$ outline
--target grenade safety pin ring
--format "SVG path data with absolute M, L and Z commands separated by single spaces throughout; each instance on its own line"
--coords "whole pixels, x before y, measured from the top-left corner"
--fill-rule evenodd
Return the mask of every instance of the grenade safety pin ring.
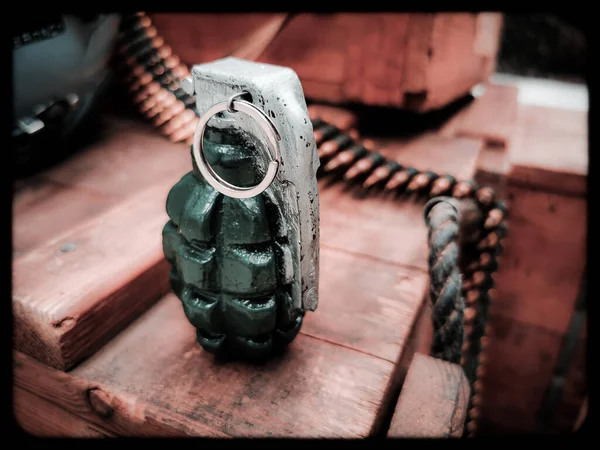
M 280 158 L 279 142 L 281 138 L 275 126 L 265 113 L 248 101 L 235 99 L 244 93 L 234 95 L 227 101 L 215 104 L 202 115 L 194 135 L 192 150 L 195 161 L 202 175 L 211 186 L 222 194 L 235 198 L 248 198 L 253 197 L 261 193 L 271 185 L 278 171 Z M 267 137 L 274 154 L 273 159 L 269 164 L 265 177 L 259 184 L 251 187 L 241 187 L 233 185 L 220 177 L 208 163 L 204 150 L 204 133 L 208 122 L 216 114 L 225 110 L 232 112 L 241 112 L 245 113 L 255 120 Z

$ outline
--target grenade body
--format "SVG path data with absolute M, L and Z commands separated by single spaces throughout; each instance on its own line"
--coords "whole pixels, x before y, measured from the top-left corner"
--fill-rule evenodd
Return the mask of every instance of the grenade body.
M 170 280 L 173 291 L 181 301 L 187 318 L 197 331 L 197 340 L 204 350 L 219 355 L 254 359 L 267 357 L 281 350 L 297 336 L 305 313 L 293 305 L 291 287 L 294 275 L 286 230 L 288 225 L 275 196 L 271 195 L 269 189 L 252 198 L 238 199 L 225 196 L 211 187 L 195 167 L 169 191 L 166 208 L 170 219 L 163 229 L 163 248 L 166 259 L 171 263 Z M 262 176 L 260 168 L 255 164 L 256 150 L 249 139 L 238 132 L 228 134 L 208 132 L 205 152 L 211 165 L 220 176 L 241 186 L 255 184 Z

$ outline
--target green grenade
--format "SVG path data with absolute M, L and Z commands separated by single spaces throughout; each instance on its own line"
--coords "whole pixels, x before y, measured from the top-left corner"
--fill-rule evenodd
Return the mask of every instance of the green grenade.
M 286 173 L 280 171 L 269 187 L 256 195 L 244 198 L 238 198 L 224 194 L 212 185 L 199 168 L 192 148 L 192 169 L 169 192 L 166 204 L 169 220 L 163 230 L 163 247 L 166 258 L 171 264 L 170 277 L 172 289 L 182 303 L 185 316 L 196 329 L 197 340 L 204 350 L 218 355 L 254 359 L 267 357 L 284 349 L 298 335 L 306 310 L 316 309 L 316 278 L 318 274 L 318 215 L 314 217 L 314 208 L 303 213 L 299 200 L 303 192 L 289 178 L 292 168 Z M 215 126 L 205 126 L 202 141 L 206 164 L 222 179 L 240 188 L 256 187 L 265 177 L 265 145 L 258 132 L 237 114 L 224 112 L 231 118 Z M 303 238 L 311 242 L 302 252 L 301 224 L 313 223 L 313 235 Z M 303 253 L 312 261 L 308 271 L 303 270 Z M 309 195 L 315 202 L 317 181 L 308 180 L 315 191 Z M 309 168 L 314 178 L 314 159 L 311 154 Z M 192 74 L 206 70 L 205 66 L 195 66 Z M 199 89 L 195 89 L 197 99 L 203 95 Z M 281 153 L 282 162 L 286 157 L 284 149 Z M 231 66 L 222 70 L 231 74 Z M 253 64 L 242 60 L 242 65 Z M 243 92 L 252 91 L 251 85 Z M 300 150 L 308 152 L 309 146 Z

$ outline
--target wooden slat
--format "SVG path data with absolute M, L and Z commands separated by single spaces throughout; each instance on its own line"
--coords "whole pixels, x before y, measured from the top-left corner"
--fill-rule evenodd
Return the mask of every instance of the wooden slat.
M 518 90 L 515 86 L 497 85 L 492 84 L 486 86 L 483 94 L 466 107 L 466 111 L 458 119 L 455 131 L 456 136 L 465 136 L 482 139 L 489 145 L 500 147 L 498 151 L 509 148 L 516 130 L 518 102 Z
M 518 125 L 515 138 L 515 142 L 510 154 L 511 165 L 510 180 L 526 187 L 581 197 L 586 195 L 587 189 L 588 157 L 588 112 L 529 105 L 520 105 L 518 115 Z
M 460 437 L 463 431 L 467 412 L 470 388 L 461 367 L 417 352 L 414 356 L 401 392 L 388 433 L 388 437 L 395 438 L 437 438 Z
M 195 340 L 195 331 L 185 318 L 179 300 L 169 295 L 96 354 L 63 378 L 63 383 L 55 382 L 52 389 L 47 389 L 46 380 L 39 376 L 47 371 L 38 366 L 31 368 L 31 361 L 18 367 L 17 381 L 40 395 L 51 397 L 65 408 L 73 408 L 73 398 L 84 397 L 81 391 L 93 384 L 104 402 L 112 411 L 103 418 L 86 407 L 94 422 L 123 435 L 152 433 L 152 424 L 146 423 L 147 411 L 151 409 L 161 433 L 204 436 L 339 437 L 360 437 L 368 434 L 387 386 L 393 367 L 391 363 L 359 352 L 302 335 L 293 343 L 284 357 L 258 366 L 239 363 L 220 363 L 199 348 Z M 74 380 L 82 380 L 79 387 Z
M 39 175 L 44 178 L 60 184 L 126 198 L 155 184 L 163 182 L 173 184 L 192 168 L 190 148 L 182 144 L 171 143 L 149 124 L 126 117 L 106 116 L 103 136 L 87 148 L 75 155 L 64 163 Z
M 89 190 L 73 188 L 69 186 L 57 184 L 41 178 L 37 177 L 26 180 L 14 199 L 13 206 L 13 258 L 18 257 L 28 251 L 41 245 L 46 241 L 79 223 L 104 212 L 117 202 L 117 197 Z
M 513 318 L 522 322 L 535 325 L 562 334 L 566 332 L 578 294 L 580 282 L 586 260 L 587 244 L 587 202 L 583 199 L 574 198 L 510 186 L 507 194 L 510 201 L 510 236 L 506 241 L 498 273 L 495 277 L 498 296 L 503 300 L 495 302 L 490 314 Z
M 91 438 L 98 438 L 111 436 L 111 434 L 88 422 L 82 419 L 78 416 L 24 389 L 17 387 L 13 387 L 13 397 L 14 413 L 17 424 L 26 432 L 36 437 L 68 437 Z
M 161 230 L 168 219 L 164 207 L 169 186 L 158 184 L 139 196 L 135 196 L 104 214 L 28 253 L 13 263 L 13 307 L 15 322 L 15 347 L 54 367 L 66 369 L 94 351 L 169 288 L 164 273 L 169 269 L 163 258 L 161 243 Z
M 427 110 L 440 108 L 468 93 L 473 86 L 484 81 L 489 74 L 485 73 L 487 58 L 474 54 L 474 44 L 476 36 L 476 15 L 469 13 L 435 13 L 431 44 L 431 50 L 427 80 L 428 93 L 425 102 L 421 105 L 420 110 Z
M 509 318 L 497 316 L 490 319 L 490 342 L 486 352 L 487 361 L 485 374 L 481 378 L 483 385 L 481 415 L 488 424 L 477 433 L 483 435 L 489 433 L 496 427 L 522 433 L 531 433 L 535 431 L 538 413 L 555 368 L 562 341 L 562 334 Z M 499 302 L 495 302 L 491 308 L 495 308 Z

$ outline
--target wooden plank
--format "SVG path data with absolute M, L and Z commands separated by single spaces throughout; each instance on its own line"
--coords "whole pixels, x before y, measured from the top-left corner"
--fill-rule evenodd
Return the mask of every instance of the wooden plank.
M 177 437 L 190 435 L 192 427 L 198 429 L 202 427 L 202 423 L 195 423 L 191 420 L 186 420 L 173 414 L 169 414 L 152 405 L 143 404 L 132 397 L 122 393 L 107 398 L 103 387 L 94 380 L 85 380 L 48 366 L 16 350 L 14 354 L 14 384 L 19 388 L 31 392 L 68 413 L 73 414 L 97 427 L 118 435 L 153 437 Z M 224 437 L 215 431 L 211 436 Z M 210 432 L 210 428 L 205 428 L 206 433 Z M 50 410 L 44 409 L 45 415 Z
M 488 145 L 500 147 L 499 152 L 509 147 L 516 129 L 518 100 L 518 89 L 513 86 L 489 84 L 485 86 L 485 92 L 466 107 L 465 114 L 461 116 L 456 128 L 456 135 L 483 139 Z
M 174 184 L 192 168 L 190 149 L 184 145 L 170 142 L 149 124 L 123 116 L 105 116 L 102 137 L 83 151 L 75 155 L 64 163 L 41 174 L 44 178 L 60 184 L 126 198 L 155 184 L 162 182 Z
M 320 284 L 318 313 L 310 313 L 306 315 L 302 333 L 333 343 L 358 350 L 395 363 L 411 336 L 411 329 L 417 317 L 428 288 L 428 278 L 425 272 L 402 266 L 395 266 L 383 261 L 379 261 L 338 250 L 333 250 L 323 241 L 320 257 Z
M 389 196 L 381 195 L 370 195 L 366 197 L 359 191 L 353 196 L 345 183 L 329 185 L 327 178 L 319 181 L 320 188 L 321 222 L 321 245 L 366 256 L 378 260 L 419 268 L 423 270 L 427 270 L 427 230 L 423 217 L 423 203 L 408 199 L 397 201 Z M 439 173 L 450 173 L 460 179 L 471 179 L 474 175 L 478 153 L 481 146 L 480 141 L 463 138 L 453 139 L 430 135 L 426 135 L 408 143 L 403 143 L 397 140 L 382 140 L 376 141 L 382 146 L 381 153 L 408 166 L 412 165 L 422 170 L 433 170 Z
M 407 374 L 394 414 L 388 434 L 392 438 L 437 438 L 458 437 L 462 435 L 467 412 L 470 388 L 463 371 L 459 365 L 453 364 L 422 354 L 415 354 Z
M 486 372 L 480 377 L 483 387 L 481 394 L 482 400 L 481 415 L 490 426 L 526 433 L 534 432 L 537 420 L 537 415 L 555 368 L 562 341 L 562 335 L 550 330 L 510 318 L 496 316 L 490 319 L 489 345 L 486 351 Z M 493 301 L 491 311 L 496 308 L 497 302 Z M 480 434 L 490 432 L 482 429 Z
M 432 36 L 430 61 L 427 76 L 428 93 L 425 101 L 418 109 L 423 111 L 440 108 L 468 93 L 475 85 L 484 81 L 489 74 L 485 73 L 487 58 L 474 54 L 474 45 L 476 34 L 476 15 L 469 13 L 437 13 L 435 16 Z
M 518 124 L 515 137 L 515 143 L 510 152 L 511 168 L 509 176 L 512 183 L 536 189 L 583 197 L 587 192 L 588 156 L 588 112 L 531 105 L 520 105 L 518 113 Z
M 411 13 L 409 18 L 404 73 L 401 83 L 403 91 L 407 93 L 422 93 L 427 91 L 427 77 L 429 65 L 434 22 L 435 14 L 429 13 Z
M 161 243 L 161 229 L 168 220 L 164 207 L 169 185 L 158 184 L 145 192 L 126 201 L 102 215 L 91 220 L 17 259 L 13 264 L 13 311 L 16 324 L 14 347 L 54 367 L 67 369 L 93 352 L 168 289 L 167 277 L 168 267 L 163 258 Z
M 384 395 L 393 367 L 391 363 L 356 351 L 302 335 L 291 345 L 285 356 L 262 365 L 252 365 L 232 362 L 223 364 L 201 350 L 195 340 L 195 331 L 185 318 L 179 301 L 173 295 L 169 295 L 102 349 L 71 372 L 59 377 L 55 372 L 52 390 L 46 387 L 46 380 L 39 378 L 46 371 L 30 361 L 19 363 L 17 381 L 40 395 L 52 398 L 64 408 L 82 407 L 72 400 L 85 397 L 81 391 L 93 385 L 112 411 L 102 417 L 92 411 L 92 420 L 121 435 L 151 434 L 151 424 L 145 423 L 150 415 L 161 432 L 170 431 L 169 435 L 184 434 L 199 436 L 274 437 L 363 437 L 368 434 L 377 414 L 377 407 Z
M 164 38 L 166 44 L 173 48 L 173 53 L 180 57 L 182 62 L 190 66 L 215 60 L 229 55 L 236 51 L 249 37 L 266 23 L 281 15 L 276 13 L 221 13 L 217 14 L 203 13 L 153 13 L 149 15 L 160 36 Z M 222 32 L 228 30 L 227 34 Z
M 24 180 L 24 184 L 13 199 L 13 258 L 18 257 L 53 237 L 62 233 L 76 224 L 102 213 L 116 203 L 116 197 L 89 190 L 79 189 L 54 183 L 39 177 Z
M 98 438 L 111 436 L 111 434 L 103 430 L 97 426 L 82 419 L 77 415 L 67 411 L 40 397 L 24 389 L 17 387 L 13 387 L 13 411 L 17 424 L 26 432 L 37 437 L 65 437 Z
M 565 333 L 578 295 L 579 287 L 586 260 L 587 244 L 587 202 L 583 199 L 569 197 L 510 186 L 507 193 L 510 204 L 510 236 L 506 240 L 499 270 L 495 276 L 497 297 L 490 312 L 493 316 L 508 317 L 556 332 L 561 335 Z

